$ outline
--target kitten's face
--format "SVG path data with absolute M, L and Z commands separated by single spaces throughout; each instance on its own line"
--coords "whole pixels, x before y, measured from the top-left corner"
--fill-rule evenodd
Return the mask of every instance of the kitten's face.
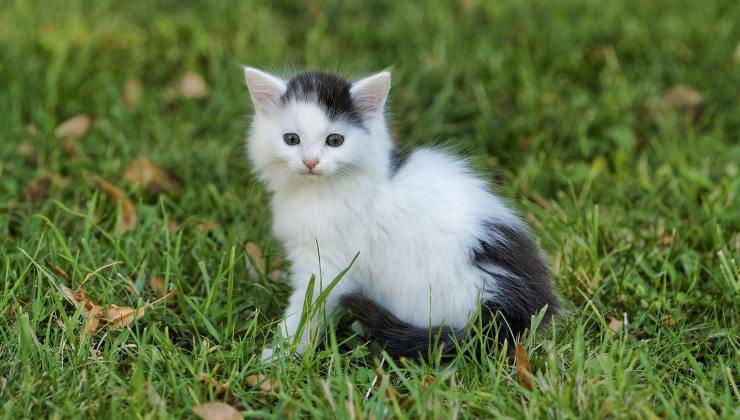
M 385 146 L 374 141 L 373 130 L 385 129 L 382 120 L 382 113 L 390 82 L 389 74 L 384 72 L 351 84 L 343 79 L 326 73 L 303 73 L 287 82 L 260 71 L 248 68 L 246 72 L 247 83 L 256 110 L 249 140 L 249 154 L 259 174 L 271 182 L 323 181 L 338 177 L 346 177 L 364 169 L 372 169 L 378 165 L 383 165 Z

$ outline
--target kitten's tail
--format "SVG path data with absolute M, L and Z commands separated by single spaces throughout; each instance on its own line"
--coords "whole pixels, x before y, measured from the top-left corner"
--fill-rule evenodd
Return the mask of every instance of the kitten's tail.
M 389 355 L 399 358 L 403 357 L 414 360 L 424 359 L 433 346 L 443 354 L 452 354 L 456 349 L 456 344 L 466 337 L 465 329 L 461 328 L 442 327 L 420 328 L 401 320 L 388 310 L 371 299 L 358 294 L 347 294 L 340 297 L 340 305 L 352 314 L 363 325 L 365 334 L 382 346 Z M 529 315 L 508 306 L 504 303 L 489 300 L 482 302 L 481 319 L 485 335 L 492 339 L 491 344 L 503 345 L 505 341 L 514 342 L 517 335 L 523 333 L 529 326 Z M 557 309 L 557 302 L 552 300 L 549 304 L 543 323 L 546 323 L 553 318 Z
M 455 347 L 455 341 L 462 337 L 463 329 L 457 329 L 449 327 L 434 327 L 430 329 L 416 327 L 399 319 L 389 311 L 371 299 L 358 294 L 347 294 L 340 297 L 340 304 L 361 322 L 366 333 L 384 348 L 387 353 L 394 357 L 405 357 L 411 359 L 417 359 L 429 353 L 431 344 L 440 349 L 442 353 L 450 353 Z

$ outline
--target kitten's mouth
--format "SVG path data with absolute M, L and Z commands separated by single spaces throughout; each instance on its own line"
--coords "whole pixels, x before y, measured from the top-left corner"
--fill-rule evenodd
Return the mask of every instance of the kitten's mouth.
M 321 174 L 321 173 L 316 171 L 310 170 L 303 172 L 303 175 L 312 176 L 320 176 Z

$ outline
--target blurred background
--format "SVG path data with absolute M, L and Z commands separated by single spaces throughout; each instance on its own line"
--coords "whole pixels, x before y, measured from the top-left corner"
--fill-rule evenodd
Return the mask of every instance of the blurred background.
M 209 391 L 188 389 L 193 368 L 182 349 L 195 352 L 201 343 L 218 343 L 233 352 L 226 358 L 235 375 L 244 373 L 263 343 L 266 322 L 276 317 L 288 294 L 279 245 L 271 238 L 267 195 L 250 174 L 243 143 L 251 109 L 240 66 L 246 64 L 282 73 L 308 68 L 337 70 L 351 77 L 390 67 L 394 76 L 389 111 L 398 143 L 408 147 L 441 143 L 458 146 L 531 223 L 552 261 L 558 285 L 571 310 L 550 350 L 573 341 L 572 330 L 600 331 L 628 312 L 636 340 L 661 336 L 670 326 L 678 331 L 665 347 L 645 351 L 644 369 L 669 375 L 685 354 L 730 358 L 738 355 L 729 338 L 737 331 L 738 259 L 740 252 L 739 164 L 740 160 L 740 8 L 737 1 L 458 0 L 413 2 L 352 0 L 334 1 L 4 1 L 0 1 L 0 211 L 1 311 L 30 311 L 29 329 L 48 332 L 43 341 L 58 347 L 66 335 L 52 332 L 57 318 L 70 322 L 48 279 L 78 285 L 86 274 L 110 261 L 122 261 L 109 274 L 84 287 L 100 304 L 138 305 L 177 290 L 166 310 L 150 311 L 143 320 L 158 347 L 171 349 L 169 367 L 143 371 L 174 407 L 187 411 L 193 394 L 205 398 Z M 601 403 L 639 412 L 655 402 L 650 395 L 666 395 L 664 408 L 676 402 L 701 405 L 689 373 L 683 386 L 659 385 L 663 377 L 629 401 L 604 389 L 599 374 L 585 374 L 594 381 L 585 395 L 599 396 L 577 413 L 598 412 Z M 22 350 L 22 329 L 9 317 L 0 324 L 5 342 L 0 355 L 12 378 L 28 369 L 37 389 L 64 389 L 69 378 L 41 375 L 42 370 L 63 372 L 63 363 L 34 364 L 11 356 Z M 127 360 L 150 360 L 128 347 L 125 357 L 102 350 L 105 363 L 86 365 L 86 373 L 105 372 L 104 381 L 135 376 Z M 118 398 L 105 389 L 86 388 L 95 410 L 109 410 Z M 19 412 L 41 396 L 15 385 L 0 390 L 14 396 Z M 727 378 L 725 368 L 707 363 L 703 387 Z M 73 403 L 80 393 L 62 391 L 47 398 Z M 499 413 L 519 397 L 502 390 Z M 710 389 L 708 399 L 715 409 L 728 399 Z M 103 346 L 135 339 L 97 335 Z M 649 381 L 640 375 L 626 380 L 628 384 Z M 596 332 L 590 350 L 603 343 Z

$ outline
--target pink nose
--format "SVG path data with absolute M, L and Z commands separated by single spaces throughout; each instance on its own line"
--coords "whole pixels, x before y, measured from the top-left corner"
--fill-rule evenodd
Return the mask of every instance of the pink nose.
M 310 170 L 314 168 L 319 164 L 318 160 L 308 159 L 304 159 L 303 162 L 306 167 Z

